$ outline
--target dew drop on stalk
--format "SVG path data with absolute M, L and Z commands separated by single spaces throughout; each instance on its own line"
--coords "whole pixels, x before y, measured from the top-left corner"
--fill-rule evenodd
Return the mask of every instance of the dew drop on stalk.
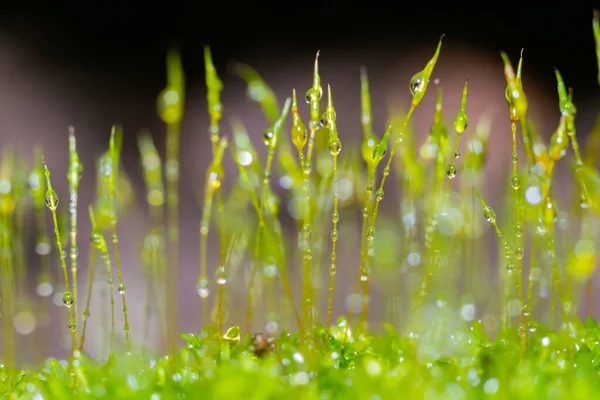
M 72 294 L 72 293 L 67 291 L 67 292 L 64 293 L 62 297 L 62 301 L 65 306 L 70 307 L 74 304 L 74 298 Z
M 518 190 L 520 187 L 520 180 L 518 176 L 514 175 L 511 179 L 511 185 L 514 190 Z
M 214 171 L 209 174 L 209 183 L 212 189 L 218 189 L 221 185 L 221 181 L 217 172 Z
M 313 89 L 311 88 L 309 89 L 308 89 L 305 96 L 305 100 L 307 104 L 309 104 L 313 95 Z M 323 92 L 321 87 L 319 85 L 316 95 L 316 101 L 318 101 L 321 99 Z
M 518 160 L 518 153 L 516 152 L 512 152 L 511 154 L 511 158 L 513 162 L 517 162 Z
M 337 241 L 339 237 L 339 233 L 338 230 L 332 230 L 331 235 L 331 240 L 335 242 L 336 241 Z
M 508 259 L 510 259 L 512 254 L 512 251 L 510 245 L 507 243 L 506 242 L 504 246 L 505 250 L 505 257 Z
M 383 189 L 378 189 L 376 192 L 376 197 L 377 201 L 382 201 L 383 197 L 384 197 L 384 193 Z
M 375 234 L 375 229 L 373 227 L 369 227 L 367 231 L 367 240 L 372 241 L 373 241 Z
M 124 284 L 120 283 L 117 287 L 118 292 L 122 295 L 125 294 L 126 290 L 126 286 Z
M 112 160 L 110 156 L 109 155 L 105 155 L 101 158 L 100 163 L 99 171 L 101 176 L 104 180 L 108 180 L 112 174 Z
M 339 220 L 339 213 L 336 211 L 335 210 L 332 214 L 332 221 L 334 222 L 338 222 Z
M 45 200 L 47 206 L 50 210 L 54 210 L 58 207 L 59 201 L 58 195 L 56 193 L 53 189 L 48 189 L 46 193 Z
M 183 103 L 180 94 L 176 90 L 169 88 L 165 88 L 159 95 L 157 101 L 157 107 L 160 118 L 167 124 L 174 123 L 182 119 L 183 113 Z
M 325 128 L 328 128 L 329 123 L 328 122 L 328 112 L 324 112 L 319 121 L 320 125 Z
M 580 207 L 585 209 L 588 208 L 588 203 L 587 198 L 586 196 L 582 194 L 580 197 L 579 203 Z
M 306 161 L 304 167 L 303 172 L 305 176 L 309 176 L 310 175 L 312 171 L 312 167 L 310 162 Z
M 75 331 L 76 329 L 76 324 L 74 320 L 72 319 L 70 319 L 68 323 L 68 327 L 71 332 Z
M 455 164 L 451 164 L 447 166 L 446 174 L 450 180 L 457 176 L 457 169 Z
M 454 154 L 454 156 L 456 159 L 460 158 L 461 154 L 459 150 L 456 150 Z
M 328 145 L 331 155 L 336 156 L 341 152 L 341 143 L 340 141 L 336 139 L 331 139 L 333 140 L 330 140 Z
M 388 166 L 386 166 L 383 171 L 383 174 L 386 178 L 390 173 L 390 167 Z
M 418 90 L 423 81 L 423 72 L 421 71 L 413 76 L 410 81 L 409 86 L 410 93 L 414 96 Z
M 266 146 L 270 146 L 274 137 L 274 133 L 272 129 L 267 129 L 263 134 L 263 141 L 265 145 Z
M 217 269 L 216 274 L 217 278 L 216 279 L 217 284 L 222 285 L 226 284 L 226 278 L 225 267 L 222 265 L 220 265 Z M 276 274 L 277 269 L 274 265 L 275 272 Z
M 515 251 L 515 256 L 516 254 L 517 259 L 520 259 L 519 260 L 523 258 L 523 249 L 521 247 L 517 247 Z
M 506 267 L 506 271 L 510 274 L 514 273 L 515 271 L 515 264 L 510 261 L 509 261 Z
M 524 231 L 522 225 L 518 224 L 517 224 L 513 227 L 513 231 L 514 233 L 517 237 L 521 237 L 522 236 Z
M 210 292 L 208 288 L 208 280 L 204 278 L 201 278 L 198 283 L 197 288 L 197 292 L 199 296 L 203 299 L 207 298 L 209 296 Z
M 337 265 L 334 263 L 332 263 L 329 268 L 330 275 L 334 276 L 337 270 Z
M 494 210 L 493 209 L 489 207 L 485 207 L 484 212 L 484 217 L 488 222 L 492 223 L 492 224 L 496 222 L 496 215 Z

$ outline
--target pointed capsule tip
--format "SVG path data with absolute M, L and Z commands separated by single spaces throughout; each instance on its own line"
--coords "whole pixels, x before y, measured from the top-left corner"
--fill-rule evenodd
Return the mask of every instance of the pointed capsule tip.
M 445 36 L 447 34 L 443 33 L 442 33 L 440 37 L 440 40 L 442 40 Z
M 521 59 L 523 57 L 524 49 L 525 48 L 522 48 L 520 54 Z
M 470 81 L 469 80 L 469 76 L 466 77 L 466 82 Z
M 71 135 L 71 136 L 75 134 L 75 129 L 73 125 L 69 125 L 68 128 L 69 135 Z
M 597 20 L 600 19 L 600 11 L 599 9 L 595 9 L 593 12 L 593 18 Z
M 318 50 L 317 50 L 316 54 L 315 61 L 318 61 L 320 53 L 320 49 Z

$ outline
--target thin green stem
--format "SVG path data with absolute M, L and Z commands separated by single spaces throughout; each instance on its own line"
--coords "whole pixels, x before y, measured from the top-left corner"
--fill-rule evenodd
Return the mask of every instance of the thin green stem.
M 82 314 L 82 330 L 80 338 L 79 350 L 83 352 L 85 343 L 86 337 L 87 324 L 89 319 L 90 311 L 89 311 L 91 302 L 93 285 L 95 275 L 97 260 L 98 251 L 93 247 L 91 247 L 89 255 L 89 264 L 87 280 L 86 296 L 85 307 Z
M 200 228 L 200 273 L 197 287 L 198 293 L 201 299 L 201 306 L 202 314 L 201 321 L 202 327 L 207 326 L 208 316 L 208 298 L 209 294 L 207 270 L 207 243 L 210 225 L 211 212 L 214 194 L 218 187 L 216 189 L 212 187 L 210 172 L 207 176 L 205 187 L 205 195 Z M 217 180 L 214 184 L 219 186 L 221 182 Z
M 175 122 L 167 124 L 167 144 L 166 165 L 167 199 L 167 230 L 168 252 L 168 266 L 165 271 L 167 314 L 167 339 L 170 355 L 174 359 L 176 354 L 177 336 L 177 285 L 179 262 L 179 191 L 180 169 L 179 163 L 180 131 L 180 122 Z
M 3 350 L 3 356 L 4 362 L 8 368 L 8 377 L 9 383 L 12 379 L 15 365 L 15 347 L 13 323 L 14 313 L 14 307 L 13 303 L 14 293 L 14 283 L 13 266 L 10 248 L 10 214 L 4 214 L 0 220 L 0 249 L 2 253 L 0 256 L 0 273 L 2 290 L 0 299 L 2 304 Z
M 68 272 L 65 257 L 66 259 L 66 254 L 64 253 L 60 235 L 56 210 L 58 205 L 58 197 L 52 186 L 50 179 L 50 171 L 44 161 L 44 166 L 47 186 L 46 201 L 47 206 L 51 210 L 58 253 L 61 261 L 61 265 L 63 272 L 65 287 L 65 292 L 63 295 L 63 302 L 67 307 L 69 319 L 69 328 L 71 332 L 73 341 L 72 346 L 72 355 L 76 349 L 77 344 L 76 327 L 73 315 L 73 311 L 71 307 L 74 302 L 73 296 L 70 290 L 70 285 Z
M 339 201 L 338 190 L 338 155 L 334 153 L 333 158 L 333 201 L 332 222 L 333 224 L 331 234 L 332 245 L 331 254 L 331 264 L 329 269 L 330 279 L 326 321 L 325 330 L 325 348 L 327 351 L 329 339 L 329 330 L 331 322 L 331 318 L 333 299 L 333 295 L 335 280 L 335 276 L 337 269 L 337 262 L 336 247 L 339 235 L 337 227 L 339 219 L 339 214 L 338 205 Z
M 225 271 L 225 267 L 227 251 L 225 224 L 225 211 L 223 201 L 223 192 L 221 186 L 217 192 L 217 210 L 219 218 L 220 240 L 219 266 L 217 272 L 218 275 L 217 280 L 218 287 L 217 298 L 218 305 L 217 320 L 220 334 L 219 337 L 222 338 L 223 334 L 223 325 L 222 327 L 223 319 L 223 300 L 224 286 L 226 282 Z

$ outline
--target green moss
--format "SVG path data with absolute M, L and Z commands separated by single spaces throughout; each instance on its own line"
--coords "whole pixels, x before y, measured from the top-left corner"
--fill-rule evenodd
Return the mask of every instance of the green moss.
M 323 92 L 316 54 L 311 86 L 306 93 L 308 128 L 303 124 L 295 90 L 282 104 L 263 78 L 248 65 L 237 64 L 233 71 L 247 83 L 249 96 L 262 110 L 270 123 L 262 137 L 268 152 L 263 164 L 241 121 L 227 115 L 220 100 L 222 85 L 207 47 L 204 52 L 213 157 L 205 177 L 202 216 L 198 222 L 200 242 L 198 288 L 201 328 L 198 333 L 176 333 L 176 304 L 178 264 L 179 138 L 185 98 L 185 78 L 177 51 L 168 54 L 168 83 L 157 99 L 158 112 L 168 128 L 164 164 L 148 132 L 140 133 L 139 144 L 149 219 L 139 262 L 148 290 L 143 328 L 147 333 L 150 317 L 157 316 L 168 355 L 160 356 L 138 343 L 129 343 L 128 315 L 119 252 L 120 187 L 129 181 L 118 165 L 123 133 L 116 126 L 110 136 L 109 149 L 98 161 L 96 206 L 89 206 L 91 250 L 85 298 L 77 292 L 78 254 L 77 192 L 83 174 L 72 129 L 69 138 L 69 225 L 60 224 L 59 203 L 39 148 L 29 180 L 30 190 L 26 196 L 22 158 L 11 149 L 5 151 L 0 168 L 0 256 L 2 340 L 0 399 L 135 398 L 156 400 L 174 398 L 283 398 L 323 399 L 444 398 L 595 398 L 600 396 L 600 328 L 590 316 L 583 323 L 578 316 L 593 311 L 592 277 L 596 265 L 598 217 L 600 213 L 600 174 L 594 166 L 600 133 L 597 125 L 581 150 L 577 139 L 573 91 L 556 69 L 560 122 L 547 144 L 538 136 L 527 114 L 529 105 L 522 83 L 523 53 L 515 71 L 507 54 L 502 53 L 512 144 L 504 193 L 495 212 L 480 192 L 491 122 L 485 115 L 469 127 L 466 82 L 459 112 L 454 121 L 455 145 L 449 139 L 442 107 L 442 91 L 439 87 L 430 134 L 418 151 L 409 119 L 426 94 L 433 68 L 443 54 L 441 38 L 432 59 L 408 82 L 413 98 L 407 112 L 391 114 L 388 128 L 381 138 L 373 131 L 370 95 L 366 69 L 361 67 L 361 120 L 363 139 L 353 144 L 337 126 L 334 90 L 328 86 L 325 112 L 321 114 Z M 34 311 L 39 319 L 48 311 L 47 286 L 57 279 L 64 281 L 63 303 L 67 306 L 66 334 L 73 348 L 68 360 L 47 359 L 35 367 L 22 370 L 14 327 L 23 316 L 16 304 L 40 304 Z M 111 318 L 98 324 L 111 328 L 108 361 L 102 364 L 87 357 L 85 341 L 97 255 L 101 255 L 109 279 Z M 24 213 L 34 214 L 40 267 L 36 300 L 24 291 L 27 276 L 23 237 Z M 570 159 L 574 185 L 573 204 L 561 204 L 553 197 L 555 164 Z M 339 274 L 357 279 L 348 316 L 333 316 Z M 377 282 L 387 298 L 386 323 L 368 326 L 370 282 Z M 399 216 L 390 215 L 380 207 L 389 179 L 401 182 Z M 43 203 L 51 210 L 60 278 L 51 270 Z M 353 228 L 360 241 L 356 264 L 341 264 L 338 252 L 352 245 L 351 221 L 360 215 L 362 224 Z M 126 347 L 115 344 L 115 290 L 121 294 L 125 323 Z M 297 241 L 289 241 L 279 216 L 284 200 L 297 228 Z M 233 301 L 245 313 L 245 325 L 224 325 Z M 217 266 L 208 265 L 208 236 L 218 234 L 219 254 Z M 232 281 L 246 282 L 246 304 L 227 289 Z M 229 118 L 233 132 L 231 140 L 221 133 L 221 118 Z M 494 247 L 484 246 L 486 227 L 498 237 Z M 225 163 L 235 163 L 239 176 L 225 176 Z M 302 279 L 289 279 L 293 264 L 299 267 Z M 275 189 L 273 175 L 279 175 L 285 194 Z M 68 273 L 64 244 L 70 249 L 71 277 Z M 353 318 L 356 300 L 361 299 L 359 322 Z M 464 158 L 457 147 L 462 136 L 467 143 Z M 323 268 L 328 279 L 322 292 L 319 280 Z M 490 278 L 488 264 L 497 266 L 497 279 Z M 598 40 L 598 12 L 592 30 Z M 526 158 L 519 158 L 519 135 Z M 266 326 L 268 333 L 255 333 L 258 325 Z M 44 351 L 48 343 L 39 341 L 35 347 Z M 114 286 L 112 266 L 116 267 L 118 283 Z M 291 109 L 291 130 L 285 125 Z M 103 235 L 112 237 L 112 249 Z

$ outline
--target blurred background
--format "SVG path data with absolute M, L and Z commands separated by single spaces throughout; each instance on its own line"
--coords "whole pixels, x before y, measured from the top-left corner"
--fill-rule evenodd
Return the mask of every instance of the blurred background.
M 483 111 L 494 117 L 491 138 L 492 149 L 486 167 L 490 181 L 504 179 L 510 157 L 510 132 L 500 51 L 506 51 L 515 66 L 524 47 L 523 83 L 530 102 L 531 115 L 543 136 L 550 137 L 559 122 L 554 67 L 558 67 L 568 86 L 574 87 L 574 101 L 578 108 L 578 134 L 583 141 L 595 121 L 600 98 L 591 25 L 592 7 L 588 4 L 566 7 L 519 8 L 519 4 L 438 5 L 427 1 L 397 4 L 372 1 L 367 3 L 350 1 L 209 3 L 162 2 L 157 5 L 105 1 L 95 5 L 83 2 L 64 1 L 28 9 L 3 5 L 0 17 L 0 149 L 11 143 L 31 160 L 33 143 L 42 144 L 59 194 L 66 200 L 67 126 L 74 125 L 85 170 L 81 191 L 82 208 L 92 200 L 95 188 L 92 175 L 95 160 L 107 148 L 111 125 L 118 122 L 124 127 L 123 166 L 133 181 L 139 204 L 137 211 L 143 213 L 143 185 L 135 135 L 143 128 L 149 129 L 163 155 L 165 126 L 156 113 L 156 97 L 166 83 L 165 54 L 170 47 L 180 48 L 186 79 L 186 117 L 182 127 L 181 254 L 179 297 L 180 331 L 197 331 L 199 324 L 199 303 L 196 290 L 199 225 L 204 172 L 210 158 L 202 46 L 210 45 L 217 70 L 224 84 L 223 99 L 225 113 L 223 133 L 230 134 L 228 118 L 240 116 L 257 145 L 267 123 L 261 111 L 247 99 L 244 82 L 229 72 L 233 60 L 251 64 L 274 89 L 281 102 L 295 87 L 302 96 L 311 85 L 314 54 L 320 49 L 322 83 L 331 83 L 341 139 L 346 145 L 361 140 L 359 82 L 359 66 L 365 65 L 369 72 L 376 134 L 383 135 L 390 105 L 409 107 L 408 81 L 429 60 L 442 33 L 446 34 L 441 54 L 433 76 L 444 89 L 444 111 L 449 127 L 458 109 L 463 83 L 469 75 L 468 113 L 473 127 Z M 122 217 L 121 235 L 134 338 L 141 338 L 145 288 L 136 266 L 140 240 L 145 228 L 143 218 L 134 212 Z M 431 122 L 436 92 L 430 90 L 414 117 L 415 132 L 423 140 Z M 356 274 L 353 267 L 347 278 L 338 273 L 338 289 L 334 309 L 337 316 L 344 312 L 344 297 L 352 291 Z M 98 329 L 91 331 L 91 343 L 100 343 L 103 333 Z M 88 233 L 87 213 L 81 211 L 82 236 Z M 494 187 L 491 183 L 485 189 L 493 206 L 495 201 Z M 51 343 L 58 341 L 58 329 L 48 329 Z M 148 340 L 157 342 L 159 327 L 154 327 Z M 89 245 L 82 239 L 81 252 L 83 261 Z M 92 310 L 91 325 L 104 311 Z M 100 344 L 91 347 L 91 354 L 102 354 Z M 50 346 L 50 354 L 61 354 L 61 347 Z M 234 164 L 228 163 L 227 174 L 236 174 Z M 34 354 L 25 357 L 26 362 L 36 360 Z M 300 111 L 307 118 L 307 106 Z

